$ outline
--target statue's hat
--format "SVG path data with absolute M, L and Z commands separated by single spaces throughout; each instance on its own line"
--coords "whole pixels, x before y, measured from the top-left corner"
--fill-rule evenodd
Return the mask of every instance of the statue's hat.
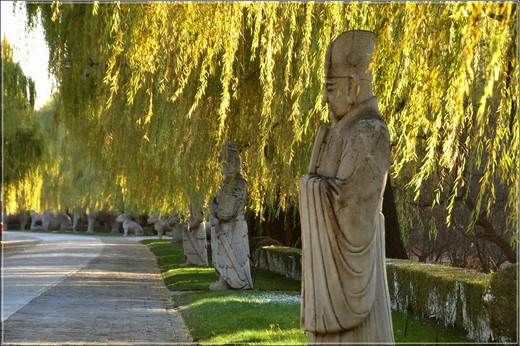
M 219 160 L 221 163 L 224 159 L 225 160 L 229 162 L 234 162 L 235 166 L 236 166 L 237 172 L 241 173 L 241 163 L 242 163 L 240 155 L 239 156 L 237 145 L 232 141 L 228 141 L 226 142 L 225 142 L 219 155 Z
M 219 156 L 219 161 L 223 160 L 224 159 L 230 160 L 232 158 L 240 160 L 240 158 L 236 144 L 232 141 L 228 141 L 223 144 L 222 149 Z
M 238 150 L 236 144 L 232 141 L 226 141 L 223 146 L 223 150 L 230 151 L 232 151 L 237 152 Z
M 369 67 L 375 47 L 375 36 L 373 32 L 362 30 L 354 30 L 345 32 L 335 39 L 329 46 L 326 53 L 325 66 L 325 76 L 329 78 L 336 77 L 347 77 L 353 72 L 357 73 L 360 79 L 372 80 L 372 73 Z

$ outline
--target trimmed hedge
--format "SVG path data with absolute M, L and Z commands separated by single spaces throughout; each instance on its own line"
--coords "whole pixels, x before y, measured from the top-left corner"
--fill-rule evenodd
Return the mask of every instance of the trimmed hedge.
M 407 260 L 388 259 L 386 269 L 392 309 L 403 312 L 411 312 L 424 319 L 434 319 L 446 327 L 455 327 L 466 331 L 468 338 L 480 342 L 496 341 L 505 342 L 514 342 L 517 337 L 516 302 L 516 289 L 518 265 L 511 265 L 493 275 L 460 268 L 414 262 Z M 301 281 L 301 249 L 285 247 L 275 240 L 267 237 L 251 238 L 251 252 L 253 265 Z
M 387 260 L 387 276 L 392 308 L 402 312 L 412 311 L 422 318 L 433 318 L 447 327 L 456 327 L 466 331 L 468 338 L 477 341 L 487 341 L 492 340 L 492 333 L 484 306 L 484 298 L 489 283 L 490 275 L 460 268 L 414 262 L 407 260 L 393 260 Z
M 252 253 L 257 249 L 266 246 L 274 246 L 278 247 L 279 246 L 283 246 L 283 244 L 279 241 L 269 237 L 254 237 L 249 240 L 250 252 L 251 253 Z
M 255 267 L 262 268 L 295 280 L 301 280 L 301 249 L 285 247 L 278 241 L 268 237 L 260 237 L 256 238 L 252 238 L 250 242 L 252 263 Z
M 518 333 L 517 329 L 518 323 L 518 298 L 517 294 L 518 280 L 518 264 L 514 264 L 508 266 L 501 270 L 491 277 L 488 293 L 485 297 L 486 301 L 486 309 L 489 314 L 490 326 L 493 332 L 496 336 L 497 341 L 502 342 L 515 341 L 518 345 Z

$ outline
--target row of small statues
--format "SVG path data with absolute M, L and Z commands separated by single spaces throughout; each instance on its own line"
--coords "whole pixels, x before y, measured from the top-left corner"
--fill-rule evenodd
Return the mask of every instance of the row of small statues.
M 219 157 L 224 178 L 216 195 L 210 202 L 210 208 L 209 222 L 205 222 L 206 206 L 190 205 L 190 215 L 185 223 L 182 216 L 176 213 L 165 219 L 160 219 L 160 213 L 155 213 L 148 218 L 147 222 L 154 225 L 160 240 L 167 230 L 172 229 L 172 244 L 182 243 L 186 262 L 181 266 L 209 267 L 207 247 L 208 243 L 207 238 L 211 239 L 212 260 L 218 278 L 218 282 L 210 286 L 210 290 L 225 290 L 232 289 L 245 290 L 253 288 L 250 266 L 249 255 L 248 226 L 244 218 L 244 210 L 247 199 L 246 183 L 241 170 L 241 159 L 235 143 L 230 141 L 225 143 Z M 31 231 L 58 229 L 62 230 L 71 229 L 77 231 L 77 224 L 78 216 L 75 212 L 74 223 L 67 214 L 46 211 L 41 215 L 33 210 L 32 214 Z M 113 231 L 118 232 L 118 223 L 122 223 L 125 237 L 132 232 L 136 237 L 144 234 L 142 226 L 130 218 L 129 214 L 125 213 L 120 215 L 115 218 L 107 216 L 105 221 L 109 222 Z M 88 233 L 92 233 L 96 213 L 88 212 Z M 104 213 L 97 213 L 98 218 Z

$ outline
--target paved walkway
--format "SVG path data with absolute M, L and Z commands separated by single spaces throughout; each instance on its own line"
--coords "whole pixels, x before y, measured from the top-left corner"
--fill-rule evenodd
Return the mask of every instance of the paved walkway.
M 2 305 L 2 344 L 118 344 L 171 344 L 192 342 L 179 314 L 172 307 L 169 299 L 170 293 L 165 287 L 154 257 L 147 247 L 137 242 L 141 238 L 67 236 L 20 232 L 5 232 L 4 238 L 7 242 L 4 252 L 2 271 L 3 300 Z

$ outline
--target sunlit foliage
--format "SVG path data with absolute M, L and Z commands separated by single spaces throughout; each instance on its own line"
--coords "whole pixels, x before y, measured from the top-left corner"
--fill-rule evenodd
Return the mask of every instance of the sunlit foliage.
M 464 196 L 473 172 L 482 171 L 478 193 L 474 215 L 494 204 L 496 184 L 510 189 L 507 207 L 511 229 L 516 229 L 518 185 L 518 118 L 517 6 L 515 2 L 385 2 L 178 2 L 116 3 L 96 2 L 92 3 L 27 3 L 29 20 L 33 20 L 40 12 L 50 50 L 50 71 L 56 76 L 60 86 L 59 119 L 66 129 L 63 166 L 71 167 L 70 186 L 56 187 L 68 197 L 78 196 L 73 190 L 90 191 L 92 196 L 79 202 L 84 205 L 108 201 L 115 208 L 139 211 L 168 211 L 185 208 L 191 199 L 211 197 L 221 179 L 217 159 L 221 144 L 228 140 L 236 141 L 242 156 L 244 173 L 249 183 L 249 209 L 261 214 L 264 207 L 276 211 L 297 203 L 297 184 L 299 176 L 305 172 L 317 126 L 328 121 L 321 97 L 323 82 L 323 63 L 327 45 L 342 32 L 353 29 L 373 30 L 377 38 L 374 65 L 374 88 L 391 133 L 393 162 L 392 175 L 401 190 L 397 192 L 402 219 L 414 222 L 414 211 L 405 203 L 427 196 L 432 204 L 443 204 L 449 213 L 456 199 Z
M 4 36 L 1 45 L 2 69 L 2 85 L 3 89 L 2 102 L 2 140 L 2 178 L 3 184 L 2 199 L 9 207 L 15 209 L 19 206 L 22 210 L 31 207 L 28 196 L 38 196 L 40 186 L 35 184 L 34 171 L 41 160 L 44 151 L 42 135 L 35 118 L 34 105 L 36 94 L 34 81 L 25 75 L 18 63 L 13 61 L 13 48 Z M 39 203 L 39 199 L 35 199 L 36 203 Z

